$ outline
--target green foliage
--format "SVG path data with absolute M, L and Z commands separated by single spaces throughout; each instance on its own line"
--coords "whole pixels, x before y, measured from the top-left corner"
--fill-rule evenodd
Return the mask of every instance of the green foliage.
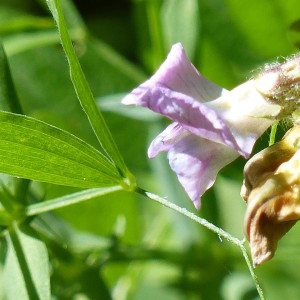
M 87 188 L 103 186 L 118 185 L 122 179 L 116 168 L 106 157 L 83 141 L 68 133 L 49 125 L 35 119 L 20 115 L 4 112 L 0 112 L 0 135 L 4 137 L 0 140 L 0 154 L 1 158 L 0 167 L 1 172 L 20 177 L 57 184 Z
M 149 162 L 146 153 L 149 141 L 165 127 L 165 120 L 141 108 L 124 107 L 119 103 L 122 97 L 151 74 L 164 59 L 173 43 L 182 42 L 191 60 L 206 77 L 228 89 L 248 79 L 261 64 L 298 51 L 300 14 L 297 9 L 299 1 L 277 1 L 171 0 L 92 1 L 85 4 L 80 1 L 60 0 L 2 0 L 0 6 L 0 71 L 0 299 L 179 299 L 258 299 L 257 292 L 240 249 L 217 236 L 185 216 L 142 197 L 143 192 L 136 187 L 134 173 L 140 186 L 168 198 L 172 202 L 191 211 L 195 210 L 168 166 L 164 154 Z M 244 160 L 240 159 L 229 166 L 220 174 L 214 188 L 205 195 L 200 215 L 239 238 L 243 236 L 242 221 L 245 208 L 239 195 Z M 298 230 L 296 226 L 281 243 L 274 259 L 255 270 L 268 299 L 297 299 L 300 292 L 299 283 Z M 267 134 L 259 141 L 257 147 L 267 147 L 269 138 Z
M 37 238 L 36 233 L 28 227 L 18 226 L 13 223 L 7 235 L 7 250 L 4 267 L 4 287 L 6 291 L 8 299 L 50 299 L 50 292 L 49 265 L 47 249 L 45 245 L 41 240 Z

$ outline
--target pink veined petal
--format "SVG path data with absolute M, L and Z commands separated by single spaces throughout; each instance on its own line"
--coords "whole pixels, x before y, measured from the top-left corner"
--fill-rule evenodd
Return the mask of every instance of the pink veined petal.
M 209 108 L 203 103 L 197 101 L 207 101 L 211 97 L 217 97 L 221 95 L 224 90 L 204 78 L 194 67 L 189 61 L 184 52 L 182 45 L 176 43 L 172 48 L 168 57 L 158 70 L 149 80 L 142 84 L 123 99 L 122 104 L 134 104 L 149 108 L 154 111 L 163 115 L 178 123 L 191 132 L 197 135 L 226 145 L 234 149 L 244 156 L 249 155 L 243 149 L 238 146 L 231 132 L 224 121 L 218 115 L 214 110 Z
M 182 44 L 178 43 L 173 45 L 169 54 L 165 61 L 151 79 L 150 77 L 151 84 L 158 84 L 167 87 L 172 90 L 185 94 L 192 97 L 201 102 L 205 102 L 220 97 L 226 90 L 222 88 L 210 81 L 200 74 L 194 66 L 189 60 L 183 48 Z
M 143 83 L 122 100 L 122 104 L 134 104 L 146 107 L 175 121 L 155 138 L 148 150 L 149 157 L 153 157 L 162 151 L 168 151 L 168 157 L 170 165 L 177 175 L 180 182 L 194 203 L 196 208 L 200 209 L 200 199 L 204 192 L 212 186 L 220 169 L 237 158 L 239 154 L 248 157 L 256 140 L 273 122 L 272 116 L 276 116 L 281 108 L 270 104 L 260 95 L 252 81 L 246 83 L 229 92 L 219 87 L 202 76 L 189 61 L 181 45 L 177 44 L 172 47 L 170 54 L 159 69 L 150 79 Z
M 136 96 L 139 97 L 139 105 L 146 107 L 169 118 L 174 121 L 181 124 L 184 128 L 198 136 L 203 137 L 216 142 L 224 144 L 236 150 L 242 155 L 248 155 L 244 150 L 237 145 L 234 137 L 224 121 L 219 116 L 215 111 L 207 106 L 206 103 L 201 103 L 190 97 L 181 93 L 175 92 L 167 88 L 157 86 L 151 87 L 144 90 L 142 87 L 136 89 L 140 94 Z
M 234 160 L 238 157 L 238 153 L 224 145 L 200 138 L 190 134 L 182 139 L 169 150 L 168 155 L 169 162 L 172 169 L 177 175 L 179 181 L 193 202 L 196 208 L 199 209 L 201 204 L 201 197 L 214 183 L 218 172 L 225 166 Z
M 150 79 L 143 83 L 136 89 L 122 100 L 122 104 L 133 104 L 140 105 L 138 97 L 142 93 L 147 89 L 157 85 L 184 94 L 193 98 L 200 102 L 204 102 L 215 99 L 227 92 L 227 91 L 208 80 L 199 73 L 189 60 L 186 55 L 182 45 L 179 43 L 173 46 L 167 58 L 163 63 L 158 70 Z
M 154 139 L 150 145 L 148 151 L 148 157 L 151 158 L 155 157 L 158 153 L 163 152 L 169 151 L 171 147 L 180 140 L 184 136 L 189 132 L 185 129 L 179 124 L 175 122 L 171 124 L 168 127 Z

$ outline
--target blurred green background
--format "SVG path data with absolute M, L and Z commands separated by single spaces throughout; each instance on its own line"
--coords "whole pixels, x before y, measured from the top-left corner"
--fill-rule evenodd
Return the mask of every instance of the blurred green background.
M 239 194 L 245 160 L 239 159 L 222 171 L 213 189 L 209 190 L 203 198 L 201 211 L 197 212 L 170 170 L 164 153 L 150 161 L 147 157 L 147 148 L 150 142 L 167 124 L 166 120 L 141 108 L 124 107 L 119 103 L 123 96 L 153 73 L 165 58 L 173 43 L 182 42 L 191 60 L 204 76 L 225 88 L 230 89 L 255 75 L 262 65 L 298 52 L 300 12 L 298 0 L 254 0 L 250 1 L 228 0 L 78 0 L 73 2 L 61 0 L 75 48 L 91 88 L 129 168 L 136 177 L 140 186 L 194 212 L 239 238 L 243 237 L 243 215 L 246 207 Z M 127 192 L 119 192 L 114 194 L 58 210 L 36 221 L 36 227 L 40 230 L 49 252 L 51 268 L 51 287 L 53 299 L 211 299 L 238 300 L 259 299 L 241 252 L 237 248 L 179 214 L 148 200 Z M 97 141 L 76 98 L 69 76 L 66 59 L 62 50 L 54 23 L 43 0 L 0 0 L 0 37 L 6 49 L 14 81 L 26 115 L 32 116 L 73 133 L 96 147 Z M 280 243 L 275 258 L 255 270 L 268 299 L 300 299 L 300 285 L 299 226 L 296 225 Z M 46 199 L 70 193 L 76 189 L 34 182 L 33 187 L 36 194 Z M 268 132 L 257 142 L 256 151 L 267 146 L 268 138 Z M 38 223 L 43 221 L 47 226 Z

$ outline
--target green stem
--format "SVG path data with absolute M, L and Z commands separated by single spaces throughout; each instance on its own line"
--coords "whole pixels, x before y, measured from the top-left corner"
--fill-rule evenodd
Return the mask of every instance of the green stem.
M 16 91 L 11 73 L 9 64 L 8 62 L 6 53 L 3 47 L 2 43 L 0 43 L 0 67 L 1 71 L 0 76 L 0 109 L 10 111 L 14 113 L 23 114 L 23 111 Z
M 100 188 L 90 189 L 71 194 L 65 196 L 59 197 L 41 202 L 32 204 L 26 207 L 25 216 L 32 216 L 47 212 L 64 207 L 85 201 L 89 200 L 96 197 L 100 196 L 117 191 L 124 189 L 120 186 L 111 186 L 113 187 Z
M 120 153 L 102 114 L 99 110 L 94 99 L 92 92 L 78 59 L 69 34 L 61 5 L 60 0 L 47 0 L 48 5 L 58 28 L 62 46 L 67 58 L 70 73 L 70 77 L 79 101 L 102 148 L 108 157 L 116 166 L 123 177 L 126 178 L 130 173 Z
M 247 265 L 252 278 L 255 284 L 256 288 L 261 300 L 265 300 L 266 299 L 264 295 L 263 291 L 259 283 L 257 276 L 254 271 L 254 268 L 247 253 L 246 249 L 242 243 L 240 246 L 242 253 Z
M 278 121 L 276 122 L 272 125 L 271 130 L 269 141 L 269 146 L 273 145 L 275 143 L 275 139 L 278 125 Z
M 163 198 L 159 197 L 159 196 L 146 191 L 140 190 L 139 193 L 143 194 L 148 198 L 154 200 L 159 203 L 176 211 L 183 215 L 200 224 L 210 230 L 214 232 L 221 238 L 223 238 L 229 241 L 238 246 L 240 246 L 241 242 L 239 239 L 234 237 L 222 229 L 216 226 L 204 219 L 199 217 L 186 209 L 179 206 Z
M 16 222 L 13 222 L 11 227 L 9 231 L 9 236 L 20 268 L 22 273 L 29 299 L 33 299 L 31 300 L 37 299 L 37 300 L 41 299 L 39 296 L 38 290 L 33 277 L 30 269 L 28 263 L 26 256 L 24 252 L 24 245 L 22 245 L 22 242 L 18 233 L 19 229 Z
M 4 48 L 0 42 L 0 67 L 1 71 L 0 78 L 0 110 L 4 110 L 10 111 L 17 114 L 24 114 L 21 103 L 16 90 L 12 76 L 8 59 Z M 20 204 L 23 205 L 25 201 L 26 195 L 27 197 L 28 188 L 30 181 L 26 179 L 15 178 L 14 186 L 15 190 L 15 195 L 14 200 Z M 4 199 L 0 200 L 4 203 L 5 201 Z
M 255 285 L 261 300 L 265 300 L 264 294 L 262 289 L 258 281 L 258 279 L 254 271 L 254 268 L 248 255 L 246 249 L 244 245 L 244 240 L 241 240 L 233 236 L 227 232 L 204 219 L 198 216 L 184 208 L 180 207 L 177 205 L 159 196 L 139 188 L 137 188 L 136 192 L 163 205 L 176 211 L 194 221 L 205 227 L 215 233 L 221 238 L 223 238 L 232 243 L 240 248 Z
M 18 202 L 24 204 L 25 204 L 25 200 L 29 189 L 29 186 L 31 181 L 27 179 L 19 178 L 14 178 L 15 192 L 15 198 L 18 199 Z

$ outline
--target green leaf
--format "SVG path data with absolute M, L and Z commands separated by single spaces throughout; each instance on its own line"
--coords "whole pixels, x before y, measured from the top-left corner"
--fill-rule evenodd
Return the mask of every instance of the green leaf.
M 30 32 L 24 32 L 14 35 L 10 35 L 3 38 L 3 42 L 8 56 L 10 57 L 19 53 L 38 47 L 46 46 L 59 43 L 59 37 L 56 30 L 44 30 L 46 31 Z
M 125 178 L 127 176 L 131 177 L 122 157 L 118 150 L 116 145 L 107 126 L 101 113 L 98 109 L 90 88 L 74 50 L 68 31 L 62 10 L 59 0 L 48 0 L 47 2 L 50 9 L 57 24 L 63 48 L 66 54 L 69 65 L 71 78 L 80 103 L 84 110 L 95 133 L 104 151 L 117 167 Z
M 22 113 L 22 111 L 17 94 L 15 90 L 9 66 L 7 59 L 6 54 L 3 48 L 2 43 L 0 43 L 0 71 L 1 69 L 0 76 L 0 109 L 3 110 L 7 110 L 12 111 L 18 113 Z
M 5 292 L 8 300 L 13 299 L 13 300 L 40 299 L 46 300 L 50 298 L 50 282 L 49 278 L 50 274 L 48 259 L 47 250 L 43 242 L 38 239 L 35 233 L 31 228 L 26 226 L 19 227 L 14 223 L 7 237 L 7 250 L 4 267 Z
M 106 111 L 115 113 L 126 117 L 145 122 L 152 122 L 160 120 L 161 118 L 159 115 L 149 110 L 144 110 L 146 109 L 136 106 L 125 106 L 121 104 L 121 100 L 127 95 L 123 93 L 119 94 L 114 94 L 102 97 L 97 98 L 96 100 L 98 105 L 101 109 L 102 111 Z
M 108 186 L 119 185 L 122 179 L 114 165 L 102 154 L 91 146 L 71 134 L 33 118 L 6 112 L 0 112 L 0 172 L 24 178 L 58 184 L 86 188 Z
M 183 44 L 188 56 L 193 57 L 194 53 L 196 49 L 196 45 L 198 38 L 200 26 L 198 0 L 167 0 L 163 2 L 161 13 L 162 30 L 164 31 L 165 41 L 166 45 L 166 49 L 170 49 L 173 44 L 180 42 Z
M 288 15 L 285 13 L 289 11 L 295 11 L 295 5 L 299 4 L 297 0 L 285 1 L 280 0 L 272 2 L 267 1 L 255 0 L 251 1 L 251 3 L 243 1 L 230 0 L 226 3 L 234 22 L 237 27 L 243 34 L 253 50 L 259 55 L 269 56 L 284 55 L 290 54 L 292 44 L 288 41 L 287 28 L 289 26 Z M 263 19 L 268 21 L 266 22 L 255 22 L 254 19 L 259 20 Z M 299 16 L 299 14 L 295 14 L 295 16 Z M 240 12 L 247 12 L 246 14 Z
M 45 213 L 32 219 L 30 225 L 43 239 L 49 247 L 50 251 L 55 251 L 61 252 L 60 247 L 62 251 L 67 251 L 73 254 L 88 254 L 92 251 L 96 251 L 101 252 L 111 248 L 113 240 L 110 236 L 104 236 L 97 234 L 92 233 L 85 230 L 79 230 L 73 226 L 59 215 L 50 213 Z
M 7 59 L 6 53 L 1 43 L 0 44 L 0 68 L 2 71 L 0 77 L 0 110 L 7 110 L 16 113 L 22 114 L 23 110 L 16 90 L 14 84 L 10 69 L 9 63 Z M 27 193 L 29 184 L 29 181 L 25 179 L 19 179 L 15 178 L 11 180 L 15 181 L 14 182 L 15 197 L 11 197 L 12 201 L 8 200 L 9 203 L 19 202 L 23 203 Z M 2 197 L 1 201 L 3 205 L 5 201 L 5 197 Z M 10 203 L 5 207 L 10 209 Z
M 5 34 L 17 32 L 44 29 L 50 29 L 54 27 L 53 21 L 51 19 L 32 16 L 21 16 L 13 18 L 0 23 L 0 32 L 1 34 Z

